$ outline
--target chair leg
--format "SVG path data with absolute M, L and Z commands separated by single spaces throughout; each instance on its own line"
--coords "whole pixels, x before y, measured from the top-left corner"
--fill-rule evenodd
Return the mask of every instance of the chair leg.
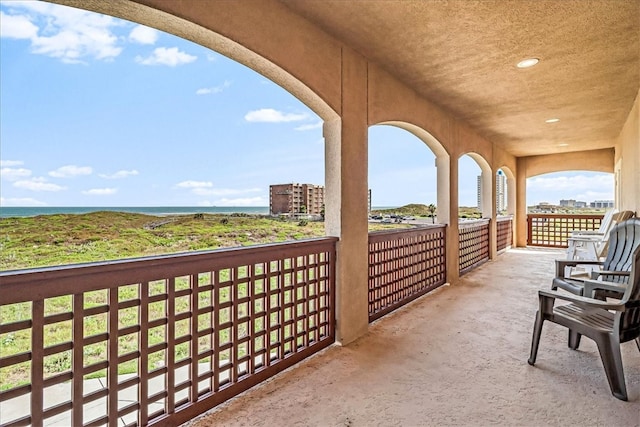
M 602 335 L 595 340 L 599 351 L 612 394 L 620 400 L 627 401 L 627 394 L 625 382 L 621 355 L 620 348 L 620 344 L 617 339 L 608 335 Z
M 542 328 L 544 320 L 541 315 L 539 310 L 537 311 L 535 320 L 532 340 L 530 356 L 527 362 L 531 365 L 534 365 L 536 360 L 539 344 Z
M 577 350 L 579 346 L 581 338 L 581 334 L 580 334 L 576 332 L 571 329 L 569 329 L 568 336 L 568 347 L 574 350 Z

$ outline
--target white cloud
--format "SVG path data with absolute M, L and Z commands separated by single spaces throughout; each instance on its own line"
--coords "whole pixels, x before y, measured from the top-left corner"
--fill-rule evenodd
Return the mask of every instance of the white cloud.
M 77 176 L 86 175 L 90 175 L 93 171 L 91 167 L 81 167 L 73 165 L 66 165 L 48 173 L 50 176 L 58 178 L 67 178 Z
M 23 161 L 9 160 L 0 160 L 0 167 L 9 167 L 20 166 L 24 164 L 24 162 Z
M 304 113 L 299 114 L 291 113 L 286 113 L 282 112 L 272 109 L 259 109 L 247 113 L 244 118 L 250 122 L 266 122 L 273 123 L 288 122 L 299 121 L 307 119 L 308 115 Z
M 199 95 L 215 94 L 223 92 L 225 89 L 231 86 L 231 82 L 230 81 L 226 81 L 221 85 L 217 86 L 208 88 L 201 88 L 196 91 L 196 94 Z
M 82 191 L 82 194 L 89 195 L 111 195 L 116 193 L 118 189 L 114 188 L 99 188 L 95 189 L 92 189 L 84 191 Z
M 56 184 L 50 183 L 44 178 L 33 178 L 30 180 L 20 180 L 13 183 L 14 188 L 15 187 L 33 191 L 44 191 L 55 192 L 59 191 L 66 190 L 66 187 L 63 187 Z
M 175 185 L 176 188 L 181 188 L 188 189 L 193 194 L 201 196 L 223 196 L 244 194 L 263 191 L 259 188 L 236 189 L 224 188 L 213 188 L 213 183 L 209 181 L 202 181 L 186 180 Z
M 129 35 L 129 40 L 139 44 L 152 45 L 156 42 L 159 36 L 159 32 L 152 28 L 141 25 L 136 25 L 132 30 Z
M 560 199 L 574 199 L 580 201 L 590 202 L 596 200 L 612 200 L 614 197 L 614 179 L 613 174 L 601 173 L 570 175 L 559 175 L 555 173 L 548 176 L 540 176 L 527 179 L 527 194 L 528 204 L 534 204 L 542 201 L 557 204 Z
M 261 197 L 254 197 L 252 198 L 242 198 L 230 199 L 224 198 L 217 201 L 212 205 L 219 206 L 263 206 L 268 205 L 268 201 Z
M 5 179 L 12 181 L 31 176 L 31 170 L 23 168 L 14 168 L 4 167 L 0 169 L 0 176 Z
M 294 128 L 294 130 L 299 131 L 304 131 L 311 130 L 315 129 L 322 128 L 323 124 L 323 122 L 322 121 L 312 124 L 305 124 Z
M 608 189 L 613 188 L 613 174 L 596 174 L 591 176 L 585 175 L 568 176 L 538 177 L 530 178 L 527 183 L 527 190 L 545 190 L 560 191 L 569 190 L 581 192 L 591 189 Z
M 177 184 L 176 183 L 176 187 L 181 188 L 209 188 L 213 186 L 213 182 L 203 181 L 199 181 L 187 180 L 189 181 L 184 181 Z
M 31 39 L 36 37 L 38 32 L 38 27 L 31 22 L 26 16 L 14 15 L 8 15 L 0 11 L 0 37 L 4 38 L 25 39 Z
M 219 196 L 230 195 L 243 194 L 263 191 L 259 188 L 241 189 L 226 189 L 222 188 L 218 189 L 200 188 L 193 188 L 191 193 L 198 195 L 210 195 Z
M 102 178 L 109 179 L 119 179 L 126 178 L 126 177 L 138 175 L 140 173 L 136 170 L 121 170 L 109 175 L 107 174 L 100 174 L 98 175 Z
M 112 17 L 82 10 L 43 2 L 25 2 L 11 2 L 11 15 L 3 13 L 1 17 L 2 37 L 25 39 L 31 41 L 31 49 L 33 53 L 57 58 L 66 63 L 85 63 L 84 58 L 93 58 L 101 60 L 111 60 L 116 57 L 122 52 L 122 47 L 117 46 L 118 38 L 112 31 L 112 27 L 123 25 L 121 21 Z
M 47 204 L 32 198 L 8 198 L 0 197 L 0 205 L 3 206 L 21 206 L 19 207 L 26 206 L 46 206 Z
M 165 65 L 173 67 L 195 61 L 198 57 L 180 51 L 177 47 L 170 48 L 160 47 L 154 50 L 152 55 L 146 58 L 140 56 L 136 56 L 135 61 L 143 65 Z

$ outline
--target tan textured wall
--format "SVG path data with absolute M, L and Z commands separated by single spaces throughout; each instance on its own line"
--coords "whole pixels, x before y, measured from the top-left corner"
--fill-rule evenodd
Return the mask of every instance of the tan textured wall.
M 620 186 L 618 193 L 619 197 L 618 206 L 619 210 L 631 210 L 640 216 L 640 104 L 640 91 L 636 97 L 631 111 L 617 141 L 616 148 L 616 163 L 620 168 L 618 178 L 620 182 L 616 183 Z

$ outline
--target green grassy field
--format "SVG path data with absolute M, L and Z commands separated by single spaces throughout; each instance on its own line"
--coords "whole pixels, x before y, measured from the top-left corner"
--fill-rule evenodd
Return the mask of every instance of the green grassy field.
M 324 222 L 306 221 L 289 221 L 268 217 L 237 214 L 227 215 L 185 215 L 161 217 L 140 214 L 103 211 L 79 215 L 51 215 L 22 218 L 10 218 L 0 219 L 0 270 L 6 270 L 99 261 L 200 250 L 244 246 L 325 236 Z M 392 224 L 371 224 L 372 230 L 399 227 Z
M 290 221 L 261 216 L 236 215 L 187 215 L 160 217 L 137 214 L 105 211 L 79 215 L 51 215 L 23 218 L 0 218 L 0 270 L 9 270 L 91 262 L 201 250 L 254 245 L 304 239 L 325 236 L 324 223 L 301 220 Z M 30 351 L 30 331 L 27 329 L 0 335 L 0 358 Z M 0 369 L 0 390 L 6 390 L 29 382 L 29 361 Z M 45 347 L 72 340 L 72 320 L 45 326 Z M 21 303 L 0 307 L 0 322 L 4 324 L 30 319 L 32 303 Z M 47 377 L 71 369 L 71 350 L 45 357 L 44 370 Z M 84 337 L 107 333 L 107 314 L 103 313 L 83 319 Z M 108 351 L 105 341 L 84 348 L 83 365 L 88 366 L 105 360 Z M 48 299 L 45 303 L 45 316 L 71 311 L 72 303 L 71 295 Z M 109 292 L 102 290 L 85 294 L 85 308 L 106 305 Z M 126 354 L 137 349 L 136 333 L 119 339 L 119 354 Z M 119 328 L 125 328 L 137 324 L 138 312 L 134 309 L 119 313 Z M 118 288 L 118 300 L 123 301 L 138 298 L 138 290 L 135 285 Z M 149 305 L 150 319 L 161 318 L 167 310 L 163 301 Z M 149 344 L 153 345 L 165 340 L 166 332 L 163 326 L 150 331 Z M 410 227 L 406 224 L 370 224 L 370 230 L 377 230 Z M 117 366 L 120 373 L 136 372 L 137 360 Z M 177 337 L 188 333 L 188 321 L 182 321 L 175 325 Z M 149 295 L 166 292 L 164 283 L 151 283 Z M 176 348 L 176 359 L 185 358 L 189 350 L 186 343 Z M 150 354 L 149 369 L 163 360 L 163 353 Z M 190 310 L 188 301 L 184 299 L 176 302 L 177 313 Z M 210 303 L 208 294 L 202 294 L 199 304 L 204 307 Z M 212 321 L 205 316 L 197 319 L 203 328 Z M 104 376 L 105 370 L 98 370 L 87 377 Z M 221 341 L 227 340 L 228 331 L 221 331 Z M 189 284 L 176 282 L 177 289 Z M 212 344 L 200 342 L 205 347 Z M 231 357 L 230 353 L 220 357 Z

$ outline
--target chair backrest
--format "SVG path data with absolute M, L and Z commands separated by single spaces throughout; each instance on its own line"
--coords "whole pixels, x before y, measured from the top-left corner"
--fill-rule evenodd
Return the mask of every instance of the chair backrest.
M 625 311 L 616 313 L 615 323 L 618 329 L 621 343 L 640 337 L 640 245 L 635 250 L 632 257 L 632 266 L 630 276 L 629 284 L 626 289 L 621 301 L 625 306 Z
M 636 214 L 632 211 L 627 210 L 625 211 L 617 212 L 612 215 L 608 227 L 609 227 L 598 243 L 596 243 L 596 248 L 597 254 L 599 258 L 607 256 L 609 251 L 610 239 L 611 234 L 614 227 L 621 222 L 625 221 L 631 218 Z
M 607 211 L 606 212 L 601 222 L 600 226 L 598 230 L 598 233 L 606 234 L 610 229 L 612 225 L 614 220 L 614 216 L 618 213 L 618 209 L 611 209 Z
M 611 230 L 609 235 L 607 256 L 603 264 L 603 270 L 624 271 L 631 271 L 633 258 L 632 257 L 635 250 L 640 244 L 640 218 L 631 218 L 616 224 Z M 624 276 L 608 276 L 604 275 L 603 280 L 624 283 L 628 282 L 628 277 Z

